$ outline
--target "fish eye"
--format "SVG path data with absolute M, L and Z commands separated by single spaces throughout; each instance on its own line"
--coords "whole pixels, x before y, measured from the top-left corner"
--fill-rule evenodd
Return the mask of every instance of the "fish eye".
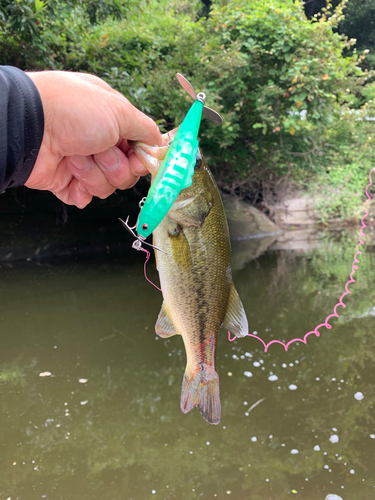
M 202 159 L 198 157 L 197 158 L 196 163 L 194 168 L 196 169 L 194 170 L 198 170 L 201 167 L 202 163 Z

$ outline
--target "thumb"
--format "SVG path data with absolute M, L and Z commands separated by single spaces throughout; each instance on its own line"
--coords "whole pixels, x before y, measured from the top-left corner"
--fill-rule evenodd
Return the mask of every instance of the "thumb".
M 115 107 L 120 139 L 124 139 L 144 142 L 149 145 L 158 146 L 162 145 L 162 137 L 159 129 L 155 121 L 143 113 L 130 103 L 125 97 L 118 93 L 112 95 L 117 102 Z

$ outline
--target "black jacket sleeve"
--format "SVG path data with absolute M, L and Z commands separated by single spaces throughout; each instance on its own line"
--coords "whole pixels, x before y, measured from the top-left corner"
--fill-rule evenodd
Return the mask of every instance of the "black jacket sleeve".
M 44 129 L 44 117 L 41 99 L 38 91 L 34 83 L 22 70 L 9 66 L 0 66 L 0 194 L 7 188 L 23 185 L 29 177 L 35 164 L 38 153 L 42 142 Z

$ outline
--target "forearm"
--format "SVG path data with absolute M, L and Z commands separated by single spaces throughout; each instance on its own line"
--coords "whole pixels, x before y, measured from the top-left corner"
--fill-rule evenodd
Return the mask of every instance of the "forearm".
M 42 103 L 37 88 L 30 78 L 22 71 L 16 68 L 8 66 L 0 66 L 0 194 L 7 188 L 23 185 L 29 177 L 34 166 L 42 142 L 44 129 L 44 117 Z

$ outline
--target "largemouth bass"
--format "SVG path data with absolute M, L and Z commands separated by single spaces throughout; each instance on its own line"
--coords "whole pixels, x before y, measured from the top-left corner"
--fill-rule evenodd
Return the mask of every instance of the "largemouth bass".
M 182 336 L 186 351 L 187 363 L 182 385 L 181 402 L 181 409 L 185 414 L 197 406 L 203 417 L 211 424 L 218 424 L 221 416 L 221 408 L 218 376 L 215 365 L 215 352 L 218 333 L 221 326 L 229 330 L 238 337 L 246 336 L 248 329 L 247 318 L 241 301 L 232 281 L 231 260 L 231 250 L 228 227 L 221 197 L 214 179 L 202 154 L 198 153 L 192 185 L 181 192 L 165 218 L 153 233 L 154 245 L 168 253 L 156 252 L 156 259 L 164 301 L 155 326 L 156 334 L 165 339 L 177 334 Z M 169 147 L 151 147 L 140 142 L 131 144 L 133 149 L 154 178 Z M 166 140 L 173 138 L 175 130 L 165 136 Z

